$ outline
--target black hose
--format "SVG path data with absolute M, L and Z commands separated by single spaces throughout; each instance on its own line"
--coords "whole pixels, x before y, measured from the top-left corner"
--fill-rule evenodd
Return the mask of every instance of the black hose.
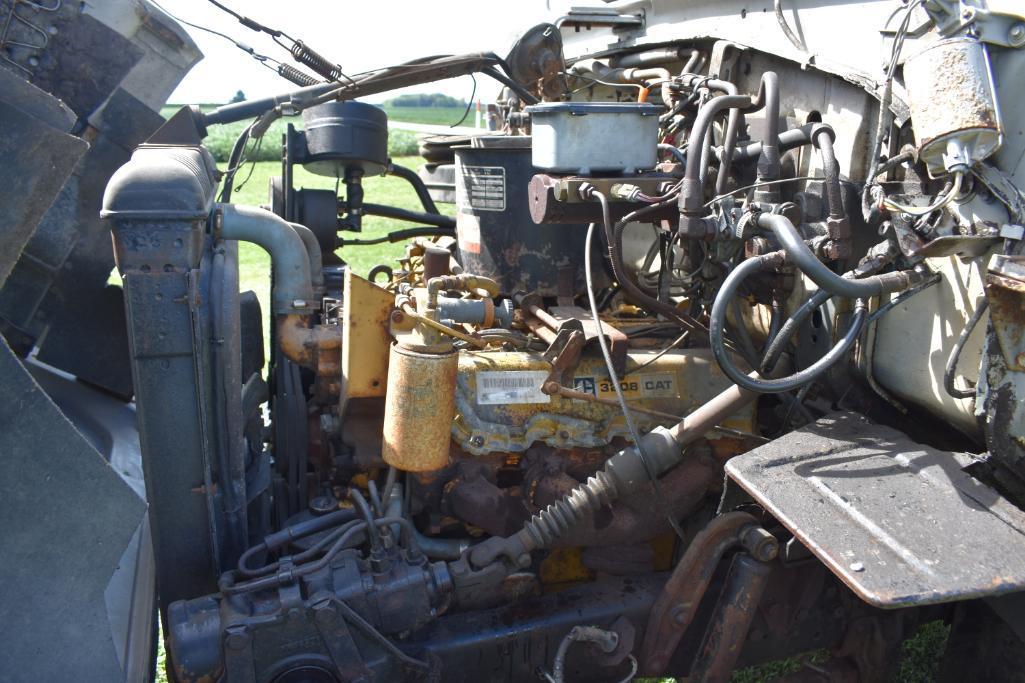
M 812 313 L 834 296 L 825 290 L 819 290 L 802 304 L 782 325 L 777 333 L 772 338 L 765 350 L 759 371 L 764 375 L 771 373 L 785 350 L 789 340 L 797 331 L 798 326 Z
M 846 217 L 844 209 L 839 166 L 833 146 L 835 135 L 831 127 L 820 124 L 813 133 L 812 142 L 819 151 L 825 178 L 824 182 L 830 217 L 834 219 L 842 219 Z
M 429 214 L 439 214 L 439 211 L 424 182 L 417 173 L 411 169 L 392 163 L 390 163 L 387 169 L 387 173 L 406 180 L 413 188 L 417 195 L 422 205 L 425 212 Z
M 676 160 L 682 164 L 686 164 L 686 156 L 682 150 L 674 145 L 666 143 L 660 143 L 656 146 L 659 150 L 669 152 Z
M 754 108 L 765 107 L 765 134 L 757 166 L 757 175 L 756 182 L 765 182 L 779 179 L 781 166 L 780 160 L 781 156 L 778 145 L 779 129 L 780 97 L 778 77 L 775 72 L 767 71 L 762 74 L 758 95 L 751 101 Z M 756 201 L 775 201 L 780 190 L 772 185 L 768 189 L 755 190 Z
M 797 128 L 789 129 L 779 134 L 778 139 L 778 148 L 781 153 L 804 146 L 811 143 L 811 136 L 814 129 L 825 124 L 811 123 Z M 736 147 L 732 155 L 732 161 L 737 162 L 746 161 L 757 158 L 761 155 L 763 141 L 753 141 Z M 724 150 L 720 150 L 719 155 L 720 159 L 727 158 Z
M 380 551 L 381 547 L 381 543 L 380 536 L 374 523 L 375 516 L 372 511 L 366 499 L 358 489 L 350 488 L 349 492 L 349 496 L 354 505 L 367 524 L 372 551 Z
M 838 361 L 844 357 L 859 337 L 867 316 L 867 308 L 864 301 L 860 299 L 856 302 L 854 315 L 843 338 L 821 358 L 809 367 L 784 378 L 774 379 L 755 379 L 736 367 L 725 346 L 724 331 L 726 311 L 745 279 L 753 273 L 780 264 L 779 252 L 745 260 L 728 275 L 716 296 L 710 316 L 710 338 L 713 355 L 723 372 L 741 388 L 760 393 L 779 393 L 790 391 L 816 379 Z M 782 331 L 776 338 L 783 337 Z
M 787 260 L 795 265 L 821 288 L 834 295 L 849 298 L 867 298 L 881 294 L 906 289 L 913 282 L 916 275 L 913 271 L 896 272 L 859 279 L 849 279 L 836 274 L 820 261 L 805 243 L 789 219 L 779 214 L 760 213 L 757 218 L 757 224 L 761 229 L 771 230 L 786 253 Z
M 423 224 L 455 229 L 456 222 L 454 218 L 442 214 L 418 212 L 391 206 L 368 203 L 363 203 L 362 207 L 364 215 L 372 215 Z
M 399 242 L 418 237 L 443 236 L 455 237 L 455 227 L 445 227 L 433 226 L 431 227 L 419 227 L 390 232 L 378 238 L 364 239 L 338 239 L 339 247 L 350 246 L 364 246 Z
M 241 160 L 244 149 L 249 139 L 251 126 L 243 130 L 236 139 L 230 152 L 227 164 L 227 172 L 225 176 L 219 201 L 222 203 L 230 203 L 234 178 Z
M 692 126 L 688 143 L 688 152 L 681 197 L 682 202 L 681 211 L 698 211 L 702 209 L 704 201 L 702 179 L 705 171 L 701 168 L 704 155 L 706 136 L 715 117 L 723 110 L 750 107 L 752 100 L 749 96 L 729 95 L 723 95 L 712 98 L 701 107 Z
M 638 305 L 661 315 L 687 329 L 704 332 L 703 326 L 673 306 L 648 295 L 628 277 L 622 258 L 622 244 L 623 232 L 629 223 L 673 204 L 676 199 L 669 199 L 662 202 L 644 207 L 628 214 L 613 227 L 609 216 L 603 210 L 603 221 L 613 275 L 626 296 Z
M 977 392 L 973 389 L 962 390 L 955 387 L 956 372 L 959 359 L 965 345 L 972 332 L 978 324 L 988 308 L 988 299 L 984 297 L 977 307 L 956 341 L 945 367 L 944 378 L 944 388 L 949 395 L 957 399 L 973 398 Z

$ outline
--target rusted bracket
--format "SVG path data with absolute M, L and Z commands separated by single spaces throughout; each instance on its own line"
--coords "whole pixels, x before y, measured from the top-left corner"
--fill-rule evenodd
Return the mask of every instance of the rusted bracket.
M 561 385 L 567 384 L 567 378 L 577 366 L 586 341 L 584 334 L 581 330 L 561 329 L 542 357 L 553 366 L 541 387 L 546 386 L 553 381 Z
M 769 562 L 778 555 L 778 541 L 761 527 L 752 515 L 742 512 L 730 512 L 713 519 L 693 540 L 656 600 L 649 617 L 640 658 L 642 675 L 655 675 L 666 670 L 671 657 L 694 617 L 722 556 L 733 547 L 742 546 L 759 562 Z
M 590 341 L 598 337 L 599 332 L 589 312 L 579 307 L 573 306 L 557 306 L 550 309 L 550 314 L 558 323 L 561 327 L 575 323 L 580 325 L 586 340 Z M 609 341 L 613 367 L 619 377 L 625 376 L 629 339 L 624 333 L 610 324 L 606 321 L 602 321 L 601 330 Z

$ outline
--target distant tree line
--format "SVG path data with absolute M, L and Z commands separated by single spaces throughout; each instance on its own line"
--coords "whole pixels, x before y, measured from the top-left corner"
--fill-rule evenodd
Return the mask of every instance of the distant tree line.
M 431 94 L 404 94 L 391 99 L 385 102 L 385 106 L 398 107 L 458 107 L 465 108 L 466 104 L 465 100 L 459 99 L 439 93 Z

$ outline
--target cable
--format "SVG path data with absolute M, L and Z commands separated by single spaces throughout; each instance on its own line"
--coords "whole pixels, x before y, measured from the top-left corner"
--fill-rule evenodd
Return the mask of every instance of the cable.
M 450 128 L 454 128 L 462 124 L 467 117 L 472 107 L 476 92 L 477 86 L 476 78 L 473 74 L 469 74 L 472 80 L 473 85 L 470 99 L 469 99 L 465 110 L 461 118 L 455 123 L 450 126 Z
M 309 76 L 269 56 L 258 52 L 252 47 L 235 39 L 224 33 L 183 19 L 165 8 L 155 0 L 151 0 L 152 4 L 170 17 L 182 24 L 219 37 L 231 43 L 237 48 L 249 55 L 259 63 L 267 68 L 271 69 L 292 82 L 301 85 L 308 85 L 299 81 L 303 79 L 312 80 Z M 213 0 L 208 1 L 236 16 L 240 16 L 223 7 Z
M 959 399 L 973 398 L 976 394 L 975 389 L 960 390 L 956 388 L 955 384 L 957 365 L 966 342 L 988 308 L 989 298 L 983 298 L 977 307 L 956 341 L 945 367 L 944 378 L 944 387 L 948 394 L 954 398 Z
M 865 181 L 862 193 L 862 209 L 864 220 L 869 222 L 872 215 L 871 188 L 876 185 L 875 181 L 878 174 L 883 141 L 889 121 L 890 114 L 889 109 L 892 98 L 892 88 L 894 75 L 913 11 L 925 2 L 922 0 L 916 0 L 908 4 L 903 18 L 896 31 L 891 49 L 890 61 L 886 70 L 883 92 L 880 97 L 879 114 L 871 146 L 871 165 Z
M 335 600 L 334 602 L 344 613 L 344 618 L 383 647 L 394 657 L 406 665 L 427 670 L 431 669 L 429 664 L 422 660 L 414 658 L 406 654 L 343 601 Z
M 597 337 L 604 360 L 629 432 L 644 468 L 653 485 L 657 503 L 666 513 L 666 517 L 671 527 L 681 540 L 686 542 L 686 536 L 676 520 L 670 514 L 659 483 L 643 450 L 640 435 L 623 394 L 618 375 L 615 370 L 608 344 L 605 338 L 594 291 L 591 257 L 595 223 L 590 223 L 585 240 L 585 252 L 584 257 L 586 290 L 591 313 L 597 332 Z M 593 196 L 597 197 L 602 206 L 603 216 L 607 216 L 609 211 L 608 201 L 602 193 L 595 191 Z
M 950 190 L 939 198 L 933 204 L 926 207 L 918 207 L 902 205 L 894 201 L 887 197 L 883 199 L 884 206 L 892 211 L 895 211 L 917 217 L 924 217 L 944 207 L 952 201 L 960 192 L 964 175 L 963 172 L 957 171 L 952 175 L 954 176 Z
M 797 181 L 823 181 L 827 178 L 815 176 L 801 176 L 797 177 L 759 182 L 744 186 L 714 197 L 703 205 L 705 209 L 722 200 L 742 192 L 764 186 L 777 185 Z
M 631 373 L 636 373 L 654 363 L 670 351 L 676 348 L 686 340 L 690 333 L 690 330 L 685 330 L 681 335 L 674 340 L 667 346 L 659 351 L 656 355 L 648 360 L 629 371 Z

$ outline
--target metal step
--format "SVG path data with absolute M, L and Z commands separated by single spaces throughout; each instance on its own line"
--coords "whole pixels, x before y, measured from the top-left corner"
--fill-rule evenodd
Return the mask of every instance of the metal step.
M 866 602 L 882 608 L 895 608 L 999 595 L 1025 589 L 1025 514 L 994 490 L 962 471 L 972 456 L 942 451 L 912 442 L 906 435 L 853 413 L 837 413 L 727 462 L 727 476 L 791 531 L 793 535 Z

